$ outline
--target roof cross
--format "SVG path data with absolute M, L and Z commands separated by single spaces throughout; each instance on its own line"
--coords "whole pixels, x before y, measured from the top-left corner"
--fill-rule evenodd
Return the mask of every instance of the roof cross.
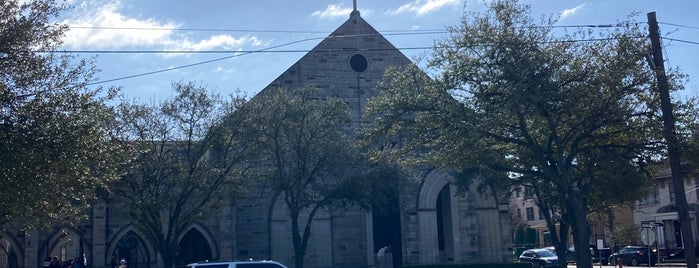
M 357 0 L 353 0 L 353 11 L 357 11 Z

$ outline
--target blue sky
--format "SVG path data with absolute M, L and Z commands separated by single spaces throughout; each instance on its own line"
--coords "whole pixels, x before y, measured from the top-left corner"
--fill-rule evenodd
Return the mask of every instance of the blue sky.
M 62 49 L 70 51 L 163 51 L 255 51 L 276 47 L 287 52 L 247 53 L 170 53 L 166 54 L 146 53 L 80 53 L 81 58 L 96 56 L 96 65 L 101 71 L 94 86 L 119 86 L 127 97 L 144 101 L 159 100 L 172 94 L 171 83 L 177 81 L 192 81 L 222 94 L 234 93 L 239 90 L 250 97 L 258 92 L 311 49 L 348 18 L 353 6 L 352 0 L 304 0 L 290 1 L 268 0 L 202 0 L 198 1 L 146 0 L 66 0 L 72 7 L 58 20 L 71 26 Z M 699 0 L 660 1 L 656 0 L 590 0 L 586 1 L 529 0 L 523 2 L 531 5 L 534 18 L 542 14 L 560 16 L 558 25 L 590 25 L 613 24 L 635 13 L 635 21 L 646 22 L 646 13 L 656 11 L 663 37 L 677 40 L 664 39 L 666 66 L 679 68 L 691 78 L 682 96 L 699 96 L 699 15 Z M 465 10 L 484 11 L 484 0 L 402 0 L 378 1 L 358 0 L 357 5 L 362 17 L 381 32 L 410 58 L 427 55 L 429 49 L 414 49 L 432 46 L 435 40 L 445 37 L 444 33 L 424 33 L 431 30 L 442 31 L 448 26 L 457 24 Z M 188 65 L 196 65 L 148 75 L 139 75 Z

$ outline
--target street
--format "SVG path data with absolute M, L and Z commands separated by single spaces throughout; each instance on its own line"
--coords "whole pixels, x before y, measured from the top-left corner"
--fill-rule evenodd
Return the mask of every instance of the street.
M 682 263 L 657 263 L 656 265 L 651 267 L 673 267 L 681 268 L 686 267 L 686 264 Z M 614 268 L 618 266 L 608 265 L 601 265 L 597 263 L 593 265 L 593 268 Z M 650 267 L 646 265 L 639 266 L 623 265 L 623 268 L 637 268 Z M 576 268 L 575 264 L 570 264 L 566 267 L 571 268 Z

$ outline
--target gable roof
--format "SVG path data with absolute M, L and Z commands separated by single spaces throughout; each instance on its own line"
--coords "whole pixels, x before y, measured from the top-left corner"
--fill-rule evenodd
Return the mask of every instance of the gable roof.
M 262 90 L 260 94 L 282 88 L 291 89 L 309 86 L 314 86 L 318 88 L 318 98 L 325 98 L 334 97 L 343 99 L 349 106 L 356 121 L 361 118 L 361 111 L 367 100 L 378 93 L 376 86 L 386 69 L 392 66 L 403 66 L 413 63 L 384 37 L 360 16 L 359 12 L 355 10 L 351 14 L 349 19 Z

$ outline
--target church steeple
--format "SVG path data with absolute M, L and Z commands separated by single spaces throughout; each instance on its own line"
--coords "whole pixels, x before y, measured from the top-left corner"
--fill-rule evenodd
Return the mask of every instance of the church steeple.
M 350 18 L 357 16 L 361 15 L 360 14 L 357 8 L 357 0 L 353 0 L 353 10 L 350 15 Z

